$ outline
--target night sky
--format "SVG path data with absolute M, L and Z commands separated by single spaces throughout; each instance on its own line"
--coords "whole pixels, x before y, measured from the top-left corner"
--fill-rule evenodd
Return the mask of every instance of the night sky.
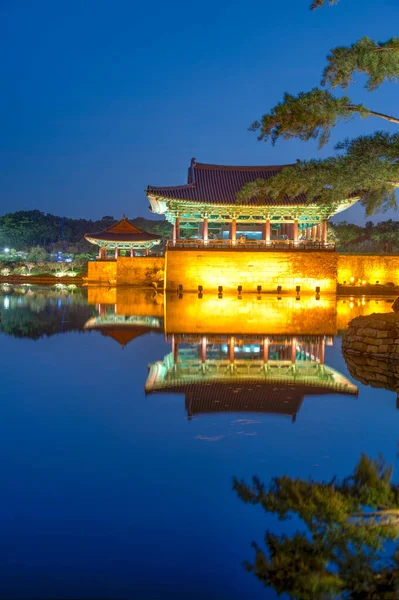
M 0 0 L 1 50 L 0 72 L 2 92 L 0 96 L 0 214 L 17 210 L 35 209 L 71 217 L 100 218 L 105 215 L 150 216 L 144 191 L 147 185 L 170 185 L 186 183 L 187 168 L 193 156 L 200 162 L 227 164 L 276 164 L 329 154 L 336 141 L 382 128 L 393 132 L 398 129 L 378 119 L 355 119 L 336 128 L 330 145 L 320 153 L 313 142 L 286 141 L 273 145 L 257 142 L 256 136 L 247 127 L 280 100 L 284 91 L 299 93 L 319 84 L 327 52 L 332 47 L 352 43 L 365 34 L 381 42 L 397 34 L 398 0 L 341 0 L 337 6 L 308 12 L 309 0 L 234 2 L 222 0 L 156 2 L 108 1 Z M 363 102 L 372 109 L 390 114 L 398 113 L 398 86 L 385 83 L 376 93 L 365 92 L 363 76 L 347 92 L 354 102 Z M 339 218 L 363 223 L 363 209 L 355 206 Z M 374 219 L 397 218 L 397 213 L 387 213 Z

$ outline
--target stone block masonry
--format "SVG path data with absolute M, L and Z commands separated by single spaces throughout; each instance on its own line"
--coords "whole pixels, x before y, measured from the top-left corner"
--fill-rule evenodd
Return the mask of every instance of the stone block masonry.
M 399 255 L 371 255 L 349 254 L 341 254 L 338 258 L 338 270 L 337 281 L 339 284 L 363 281 L 374 285 L 378 282 L 383 285 L 389 282 L 399 285 Z
M 389 359 L 393 361 L 399 361 L 399 315 L 395 313 L 388 313 L 386 314 L 375 314 L 357 317 L 351 321 L 342 341 L 342 349 L 344 354 L 363 355 L 363 356 L 378 359 Z
M 89 284 L 112 285 L 131 285 L 140 287 L 147 286 L 152 286 L 156 283 L 158 287 L 163 288 L 164 282 L 164 273 L 165 261 L 164 257 L 150 257 L 120 257 L 115 261 L 90 261 L 88 264 L 88 276 L 87 280 Z
M 276 292 L 277 286 L 282 286 L 283 292 L 295 292 L 295 288 L 299 285 L 302 292 L 309 292 L 314 293 L 317 286 L 321 288 L 321 293 L 335 293 L 338 255 L 334 252 L 301 252 L 297 251 L 277 252 L 238 251 L 220 250 L 204 251 L 196 250 L 169 250 L 166 259 L 166 289 L 175 290 L 181 284 L 185 291 L 197 291 L 199 285 L 203 286 L 204 293 L 217 291 L 218 286 L 223 286 L 223 291 L 228 293 L 237 291 L 237 287 L 241 285 L 244 292 L 256 292 L 257 286 L 262 285 L 262 291 Z
M 340 255 L 334 252 L 317 251 L 299 252 L 301 251 L 273 252 L 218 250 L 179 250 L 168 250 L 166 257 L 120 257 L 115 261 L 89 261 L 88 266 L 88 282 L 103 285 L 122 285 L 149 286 L 155 283 L 160 287 L 175 291 L 178 285 L 183 285 L 184 291 L 197 291 L 199 285 L 203 286 L 204 292 L 215 291 L 221 285 L 226 293 L 235 292 L 240 284 L 244 293 L 255 292 L 258 285 L 262 285 L 262 291 L 275 292 L 279 284 L 284 292 L 294 293 L 297 285 L 301 286 L 301 291 L 314 293 L 317 286 L 321 287 L 321 293 L 336 293 L 336 283 L 365 281 L 374 285 L 378 281 L 383 285 L 389 282 L 399 285 L 399 255 Z

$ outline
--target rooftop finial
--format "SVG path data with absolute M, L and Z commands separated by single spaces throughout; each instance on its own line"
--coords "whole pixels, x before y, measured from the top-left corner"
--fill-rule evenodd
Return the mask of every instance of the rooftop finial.
M 196 162 L 196 160 L 197 159 L 193 158 L 191 160 L 191 167 L 195 166 Z

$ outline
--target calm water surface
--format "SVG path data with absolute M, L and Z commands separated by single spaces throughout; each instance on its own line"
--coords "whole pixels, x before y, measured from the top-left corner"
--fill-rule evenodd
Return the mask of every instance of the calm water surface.
M 390 302 L 315 299 L 237 298 L 158 297 L 149 292 L 62 288 L 0 287 L 0 328 L 1 402 L 0 429 L 1 473 L 0 598 L 136 598 L 236 600 L 276 597 L 241 567 L 244 559 L 252 559 L 251 541 L 262 543 L 265 528 L 280 526 L 259 509 L 243 504 L 232 491 L 232 476 L 249 479 L 255 473 L 265 481 L 282 474 L 323 479 L 350 474 L 362 451 L 374 457 L 381 451 L 389 462 L 395 463 L 399 436 L 399 413 L 394 392 L 363 386 L 350 377 L 341 350 L 340 334 L 350 318 L 362 313 L 390 311 Z M 261 370 L 266 351 L 269 371 Z

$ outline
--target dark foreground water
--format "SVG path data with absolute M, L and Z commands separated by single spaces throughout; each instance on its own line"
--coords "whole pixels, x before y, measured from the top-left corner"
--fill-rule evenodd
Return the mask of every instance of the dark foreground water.
M 399 436 L 399 413 L 394 392 L 363 386 L 351 378 L 341 353 L 339 332 L 351 317 L 364 312 L 389 310 L 390 303 L 370 301 L 322 302 L 269 299 L 223 299 L 200 306 L 197 298 L 153 298 L 151 293 L 117 297 L 115 290 L 86 292 L 71 288 L 47 289 L 0 287 L 0 486 L 0 598 L 136 598 L 236 600 L 276 597 L 242 568 L 242 561 L 252 558 L 251 541 L 262 544 L 265 528 L 280 526 L 257 507 L 245 506 L 232 491 L 232 476 L 248 479 L 256 473 L 265 481 L 282 474 L 323 479 L 350 474 L 362 451 L 373 457 L 382 452 L 388 462 L 395 463 Z M 275 374 L 266 380 L 258 375 L 267 343 L 268 360 Z M 232 357 L 241 377 L 229 370 Z

